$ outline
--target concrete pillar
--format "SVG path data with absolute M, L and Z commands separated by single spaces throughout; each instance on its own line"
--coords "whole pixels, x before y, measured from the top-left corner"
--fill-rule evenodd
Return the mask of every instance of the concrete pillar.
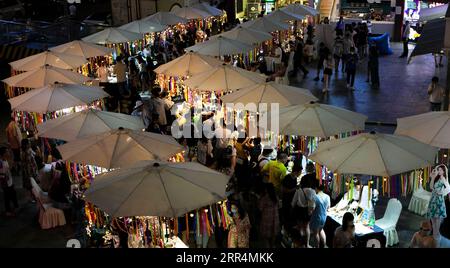
M 402 37 L 402 30 L 404 14 L 404 10 L 405 0 L 395 0 L 395 11 L 394 9 L 395 15 L 394 35 L 393 38 L 392 36 L 394 42 L 400 42 Z

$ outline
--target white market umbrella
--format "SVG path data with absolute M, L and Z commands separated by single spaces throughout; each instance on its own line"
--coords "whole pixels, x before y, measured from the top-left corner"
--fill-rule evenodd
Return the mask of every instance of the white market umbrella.
M 142 35 L 137 33 L 132 32 L 121 29 L 115 28 L 106 28 L 106 29 L 83 38 L 81 39 L 84 41 L 103 45 L 106 44 L 112 44 L 123 43 L 140 39 L 142 39 Z
M 49 51 L 44 52 L 40 53 L 9 63 L 14 70 L 23 71 L 29 71 L 34 70 L 40 67 L 47 65 L 63 69 L 75 69 L 87 63 L 86 58 L 78 56 L 55 52 Z
M 186 23 L 189 21 L 188 20 L 177 15 L 171 12 L 162 12 L 160 11 L 141 20 L 148 21 L 163 25 L 167 25 L 167 26 L 171 25 L 175 25 L 179 23 Z
M 255 44 L 264 42 L 272 39 L 273 37 L 272 35 L 266 32 L 255 30 L 251 28 L 246 28 L 241 26 L 237 26 L 237 27 L 229 31 L 227 31 L 219 35 L 230 39 L 237 40 L 244 43 L 252 45 Z
M 246 28 L 250 28 L 254 30 L 266 32 L 275 32 L 281 30 L 287 30 L 289 29 L 289 25 L 285 23 L 281 22 L 277 22 L 269 19 L 266 17 L 261 17 L 254 20 L 250 20 L 240 25 Z
M 286 135 L 296 135 L 316 137 L 322 137 L 324 138 L 343 133 L 360 130 L 364 130 L 367 116 L 338 107 L 329 105 L 311 102 L 306 104 L 296 105 L 281 108 L 279 112 L 279 129 L 281 134 Z
M 271 81 L 256 84 L 248 87 L 242 88 L 237 91 L 230 94 L 224 95 L 221 99 L 223 103 L 241 103 L 245 105 L 251 103 L 278 103 L 280 107 L 283 107 L 296 104 L 303 104 L 318 100 L 309 90 L 290 86 Z
M 120 26 L 119 29 L 125 30 L 136 33 L 143 34 L 155 32 L 159 32 L 163 31 L 168 27 L 165 25 L 163 25 L 149 21 L 140 20 L 136 20 L 124 25 Z
M 195 4 L 191 6 L 197 9 L 201 10 L 207 13 L 211 16 L 222 16 L 224 12 L 221 10 L 204 2 L 200 2 L 202 3 Z
M 184 7 L 171 11 L 174 14 L 180 17 L 184 18 L 188 20 L 203 19 L 207 18 L 211 16 L 210 14 L 202 10 L 192 7 Z
M 85 58 L 89 58 L 108 55 L 112 53 L 113 49 L 98 45 L 86 42 L 79 40 L 74 41 L 70 42 L 51 48 L 50 47 L 50 51 L 68 54 L 69 55 L 73 55 L 80 56 Z
M 214 36 L 206 41 L 187 48 L 184 50 L 188 51 L 192 51 L 196 52 L 200 54 L 219 57 L 221 56 L 245 53 L 253 49 L 252 45 L 236 40 L 221 36 Z
M 41 113 L 45 113 L 52 112 L 71 107 L 84 105 L 88 105 L 92 102 L 109 96 L 101 87 L 90 86 L 71 84 L 56 83 L 54 84 L 48 85 L 41 88 L 35 89 L 8 100 L 11 104 L 11 109 L 18 111 L 23 111 Z
M 120 128 L 118 129 L 109 131 L 101 134 L 90 136 L 75 140 L 58 147 L 63 159 L 72 162 L 89 164 L 109 169 L 129 166 L 139 161 L 146 160 L 160 160 L 165 161 L 169 158 L 182 151 L 183 149 L 172 136 Z
M 450 149 L 450 112 L 446 111 L 442 112 L 431 112 L 397 119 L 397 126 L 395 134 L 400 135 L 409 136 L 427 144 L 441 148 Z
M 308 158 L 323 165 L 334 172 L 345 174 L 362 174 L 376 176 L 390 176 L 429 166 L 434 165 L 435 159 L 438 149 L 429 145 L 420 142 L 409 137 L 371 132 L 357 135 L 346 138 L 319 142 L 318 149 Z
M 280 9 L 280 10 L 289 12 L 290 13 L 297 15 L 308 16 L 316 16 L 320 14 L 319 11 L 313 8 L 308 6 L 295 3 L 296 4 L 291 4 L 287 6 Z
M 221 61 L 215 58 L 205 55 L 199 54 L 191 51 L 184 54 L 184 55 L 158 67 L 154 71 L 159 74 L 163 74 L 168 76 L 172 76 L 185 77 L 194 75 L 210 70 L 215 67 L 219 66 L 223 63 Z
M 239 89 L 250 86 L 256 83 L 261 83 L 265 81 L 265 77 L 256 73 L 245 70 L 241 68 L 234 67 L 226 64 L 222 64 L 222 65 L 211 70 L 203 73 L 198 74 L 190 78 L 185 81 L 185 85 L 186 85 L 193 89 L 203 90 L 205 91 L 222 90 L 226 91 Z
M 53 83 L 58 82 L 70 84 L 81 84 L 90 80 L 90 78 L 82 75 L 78 73 L 71 71 L 50 66 L 42 66 L 37 69 L 19 74 L 8 78 L 1 81 L 11 86 L 18 87 L 38 88 L 46 86 Z
M 108 214 L 113 217 L 136 216 L 148 216 L 179 217 L 191 211 L 226 199 L 225 190 L 230 177 L 195 162 L 174 163 L 147 161 L 142 161 L 128 168 L 119 169 L 96 177 L 94 182 L 85 193 L 87 201 L 91 202 Z
M 305 16 L 292 13 L 288 11 L 285 11 L 278 9 L 266 16 L 266 18 L 275 22 L 279 22 L 283 23 L 287 21 L 294 21 L 301 20 L 305 18 Z
M 37 126 L 38 132 L 38 136 L 43 137 L 70 141 L 92 135 L 96 135 L 122 127 L 134 130 L 141 130 L 145 128 L 142 120 L 140 117 L 132 116 L 120 113 L 107 112 L 90 108 L 85 110 L 47 121 Z

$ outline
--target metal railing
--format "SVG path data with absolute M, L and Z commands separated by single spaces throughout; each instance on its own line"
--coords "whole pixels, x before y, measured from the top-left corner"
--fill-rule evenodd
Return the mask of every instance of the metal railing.
M 33 42 L 37 42 L 49 46 L 56 44 L 60 44 L 81 38 L 96 32 L 105 28 L 103 25 L 90 24 L 83 22 L 77 21 L 69 17 L 61 17 L 52 23 L 39 21 L 23 22 L 10 21 L 0 20 L 0 44 L 9 44 Z

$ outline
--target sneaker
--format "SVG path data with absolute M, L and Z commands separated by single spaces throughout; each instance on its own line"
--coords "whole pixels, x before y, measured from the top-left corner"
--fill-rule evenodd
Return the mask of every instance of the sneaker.
M 328 91 L 328 89 L 324 88 L 322 91 L 322 93 L 326 94 Z
M 314 81 L 319 81 L 319 79 L 321 78 L 318 77 L 314 78 Z

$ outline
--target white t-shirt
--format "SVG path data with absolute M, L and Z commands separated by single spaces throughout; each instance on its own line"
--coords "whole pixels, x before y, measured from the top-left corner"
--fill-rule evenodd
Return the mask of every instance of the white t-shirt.
M 108 81 L 108 71 L 106 66 L 100 66 L 97 70 L 97 75 L 100 81 L 100 82 L 105 83 L 109 82 Z
M 281 63 L 282 57 L 282 51 L 281 47 L 277 47 L 275 50 L 275 52 L 274 63 L 279 64 Z
M 167 122 L 165 110 L 165 104 L 163 100 L 159 98 L 152 98 L 151 100 L 153 112 L 158 114 L 159 115 L 158 124 L 162 125 L 163 126 L 167 124 Z
M 8 162 L 3 160 L 0 160 L 2 163 L 2 167 L 0 169 L 0 173 L 4 174 L 8 177 L 7 184 L 8 187 L 11 187 L 13 184 L 12 176 L 11 175 Z
M 291 204 L 292 207 L 298 206 L 301 207 L 306 207 L 313 208 L 315 205 L 315 200 L 314 198 L 316 194 L 315 190 L 314 190 L 310 188 L 305 188 L 301 189 L 301 188 L 296 191 Z
M 437 84 L 434 87 L 432 83 L 428 88 L 428 93 L 431 89 L 431 93 L 429 96 L 429 101 L 432 103 L 442 103 L 444 95 L 444 90 L 441 86 Z
M 127 67 L 123 62 L 118 62 L 114 65 L 113 70 L 114 74 L 116 74 L 117 78 L 117 82 L 119 83 L 124 82 L 126 81 L 126 77 Z
M 270 159 L 270 157 L 266 157 L 266 156 L 261 155 L 258 157 L 259 167 L 261 171 L 263 167 L 268 163 L 269 163 Z M 265 158 L 264 160 L 260 160 L 264 158 Z
M 216 148 L 220 148 L 223 149 L 230 145 L 230 140 L 232 132 L 227 128 L 220 127 L 216 127 L 215 134 L 217 139 L 216 142 Z

